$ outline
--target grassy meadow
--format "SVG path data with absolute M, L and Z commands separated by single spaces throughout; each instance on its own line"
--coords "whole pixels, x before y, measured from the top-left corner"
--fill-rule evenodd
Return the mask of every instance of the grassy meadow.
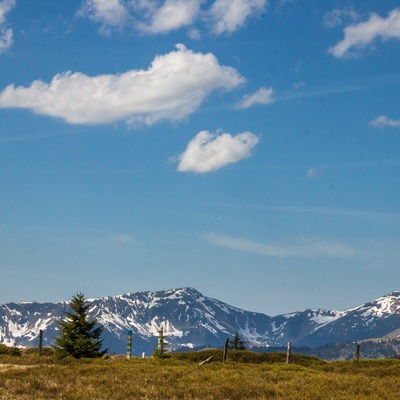
M 168 358 L 126 359 L 122 357 L 113 357 L 106 359 L 80 359 L 66 358 L 58 361 L 52 356 L 40 356 L 33 354 L 18 356 L 0 355 L 0 400 L 46 400 L 63 399 L 67 400 L 146 399 L 152 400 L 165 399 L 308 399 L 344 399 L 397 399 L 400 392 L 400 360 L 368 360 L 327 363 L 314 357 L 294 355 L 292 364 L 286 366 L 284 354 L 256 355 L 250 352 L 230 352 L 226 363 L 219 362 L 222 356 L 219 352 L 202 352 L 194 353 L 176 354 Z M 206 359 L 211 355 L 215 355 L 214 362 L 199 366 L 198 362 Z

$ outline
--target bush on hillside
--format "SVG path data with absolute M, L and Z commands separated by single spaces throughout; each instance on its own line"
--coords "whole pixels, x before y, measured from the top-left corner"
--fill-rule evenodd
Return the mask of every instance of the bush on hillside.
M 3 344 L 0 344 L 0 354 L 4 354 L 12 356 L 21 356 L 21 352 L 19 348 L 14 346 L 13 347 L 7 346 Z

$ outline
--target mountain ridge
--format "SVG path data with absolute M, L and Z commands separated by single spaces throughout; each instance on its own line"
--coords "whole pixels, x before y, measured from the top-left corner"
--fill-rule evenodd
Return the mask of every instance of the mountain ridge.
M 400 291 L 395 291 L 372 301 L 344 311 L 317 309 L 308 309 L 271 317 L 262 313 L 248 311 L 235 307 L 216 299 L 205 296 L 194 288 L 186 287 L 157 291 L 146 291 L 96 298 L 86 299 L 90 306 L 88 314 L 90 319 L 97 319 L 104 329 L 102 337 L 106 348 L 115 353 L 124 353 L 126 348 L 126 336 L 128 329 L 133 330 L 133 348 L 135 356 L 144 352 L 149 355 L 156 344 L 156 335 L 162 325 L 172 348 L 221 347 L 227 337 L 232 337 L 237 331 L 246 342 L 247 347 L 285 346 L 289 341 L 298 346 L 315 347 L 329 343 L 360 340 L 386 336 L 400 328 Z M 17 302 L 8 303 L 0 306 L 0 342 L 12 346 L 36 346 L 40 329 L 44 331 L 44 345 L 50 345 L 58 335 L 58 324 L 68 307 L 69 301 L 60 301 L 55 303 Z

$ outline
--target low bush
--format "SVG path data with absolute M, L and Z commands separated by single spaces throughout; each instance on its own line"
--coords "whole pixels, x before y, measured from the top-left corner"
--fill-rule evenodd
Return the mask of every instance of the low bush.
M 20 349 L 14 346 L 14 347 L 7 346 L 3 344 L 0 344 L 0 354 L 4 354 L 12 356 L 21 356 L 21 352 Z

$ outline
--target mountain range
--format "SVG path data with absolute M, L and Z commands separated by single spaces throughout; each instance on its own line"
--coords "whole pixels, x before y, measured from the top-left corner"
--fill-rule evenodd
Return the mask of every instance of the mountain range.
M 102 336 L 103 344 L 111 353 L 122 354 L 126 351 L 127 330 L 133 330 L 133 355 L 140 355 L 144 353 L 150 355 L 156 346 L 158 332 L 162 326 L 171 349 L 189 349 L 205 347 L 222 347 L 227 337 L 232 338 L 237 331 L 248 347 L 279 347 L 291 342 L 295 346 L 305 346 L 314 347 L 333 343 L 357 341 L 388 336 L 392 338 L 400 338 L 400 297 L 400 290 L 359 306 L 343 311 L 312 309 L 274 316 L 242 310 L 215 299 L 203 295 L 192 287 L 159 291 L 152 291 L 124 294 L 119 296 L 90 299 L 89 319 L 96 319 L 104 328 Z M 43 303 L 29 302 L 4 304 L 0 306 L 0 343 L 12 346 L 38 346 L 39 330 L 43 330 L 44 345 L 51 345 L 58 334 L 58 321 L 62 320 L 69 305 L 68 300 L 54 303 Z

